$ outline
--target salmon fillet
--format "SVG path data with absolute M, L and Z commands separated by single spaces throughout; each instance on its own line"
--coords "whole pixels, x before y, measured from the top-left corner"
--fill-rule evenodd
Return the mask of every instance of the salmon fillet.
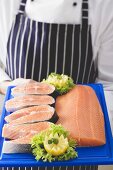
M 50 113 L 48 112 L 54 112 L 54 108 L 48 105 L 41 105 L 37 106 L 29 107 L 23 109 L 19 109 L 21 110 L 16 111 L 5 117 L 5 120 L 6 122 L 10 122 L 14 120 L 22 117 L 23 116 L 31 115 L 36 114 L 41 114 L 41 113 L 46 111 L 46 112 Z
M 83 146 L 97 146 L 105 144 L 105 135 L 104 122 L 104 118 L 102 110 L 97 97 L 94 91 L 91 87 L 87 86 L 80 85 L 76 85 L 75 87 L 66 94 L 61 96 L 57 97 L 55 107 L 57 113 L 59 117 L 57 124 L 60 124 L 64 126 L 69 132 L 71 137 L 77 141 L 78 145 Z
M 49 104 L 53 104 L 55 101 L 53 97 L 46 95 L 25 95 L 27 96 L 22 96 L 13 98 L 7 101 L 6 100 L 5 107 L 8 112 L 13 112 L 20 109 L 30 106 L 40 105 Z
M 50 94 L 54 92 L 55 88 L 54 86 L 46 83 L 38 82 L 31 82 L 33 83 L 28 83 L 17 86 L 14 88 L 12 88 L 11 93 L 13 96 L 25 95 L 38 94 Z
M 31 136 L 37 134 L 42 131 L 47 129 L 48 128 L 49 128 L 51 123 L 49 122 L 45 122 L 47 121 L 43 122 L 42 122 L 30 124 L 24 124 L 18 125 L 14 126 L 16 125 L 5 124 L 2 131 L 2 137 L 9 139 L 16 139 L 24 137 L 24 138 L 29 135 Z

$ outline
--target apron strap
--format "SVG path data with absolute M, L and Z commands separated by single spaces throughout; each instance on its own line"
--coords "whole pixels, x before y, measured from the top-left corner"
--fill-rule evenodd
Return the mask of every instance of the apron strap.
M 19 12 L 18 13 L 20 14 L 24 14 L 25 12 L 25 7 L 27 0 L 21 0 L 20 7 L 19 8 Z
M 82 17 L 81 16 L 82 20 L 82 25 L 85 25 L 83 26 L 88 25 L 88 19 L 89 7 L 88 0 L 83 0 L 82 3 L 82 15 L 81 13 Z

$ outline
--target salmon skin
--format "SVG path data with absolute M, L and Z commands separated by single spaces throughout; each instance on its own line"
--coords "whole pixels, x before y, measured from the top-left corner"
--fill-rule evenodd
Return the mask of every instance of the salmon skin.
M 32 136 L 39 133 L 44 130 L 45 130 L 50 127 L 51 123 L 49 122 L 45 122 L 47 121 L 43 122 L 42 122 L 30 124 L 24 124 L 18 125 L 14 126 L 16 125 L 5 124 L 2 131 L 2 137 L 9 139 L 16 139 L 23 138 L 24 141 L 25 137 L 29 135 Z
M 44 112 L 49 112 L 47 113 L 52 112 L 53 113 L 54 112 L 54 108 L 48 105 L 40 105 L 38 106 L 29 107 L 22 109 L 21 109 L 12 113 L 9 115 L 5 117 L 5 121 L 9 123 L 12 121 L 14 121 L 16 119 L 20 118 L 24 116 L 27 116 L 35 114 L 40 114 Z
M 21 96 L 13 98 L 7 101 L 6 100 L 5 107 L 8 112 L 13 112 L 20 109 L 31 106 L 40 105 L 53 104 L 55 101 L 53 97 L 46 95 L 28 95 L 24 96 Z
M 27 83 L 17 86 L 13 88 L 12 88 L 11 92 L 12 96 L 28 95 L 35 94 L 42 94 L 40 95 L 45 94 L 50 94 L 54 92 L 55 88 L 54 86 L 46 83 L 38 82 L 33 82 L 31 83 Z
M 31 153 L 31 145 L 29 144 L 22 144 L 14 142 L 12 141 L 14 140 L 7 141 L 5 140 L 3 144 L 2 154 L 3 153 L 7 154 L 16 153 Z
M 66 94 L 61 96 L 57 97 L 55 107 L 57 113 L 59 117 L 59 119 L 57 122 L 57 124 L 61 124 L 65 129 L 69 131 L 71 137 L 77 141 L 78 145 L 83 146 L 97 146 L 105 144 L 106 140 L 105 141 L 105 137 L 104 118 L 102 110 L 100 104 L 96 95 L 94 91 L 91 87 L 83 85 L 76 85 L 75 87 Z

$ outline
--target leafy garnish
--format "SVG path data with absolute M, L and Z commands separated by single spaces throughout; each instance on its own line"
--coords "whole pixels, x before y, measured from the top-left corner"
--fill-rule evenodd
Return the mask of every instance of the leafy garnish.
M 51 162 L 54 161 L 59 161 L 72 159 L 77 157 L 78 156 L 76 151 L 75 150 L 77 144 L 74 140 L 69 138 L 69 133 L 60 125 L 51 124 L 50 128 L 46 129 L 48 130 L 43 131 L 36 135 L 32 138 L 31 143 L 32 152 L 35 157 L 36 160 L 40 160 L 41 158 L 44 162 L 47 161 Z M 45 143 L 47 144 L 51 146 L 52 145 L 53 147 L 59 145 L 58 147 L 59 147 L 63 148 L 65 144 L 64 142 L 60 141 L 61 139 L 65 140 L 66 144 L 66 147 L 63 153 L 62 154 L 58 155 L 58 152 L 56 155 L 50 154 L 53 153 L 53 150 L 49 152 L 46 150 L 44 145 Z M 56 153 L 57 150 L 56 149 L 54 153 Z M 47 143 L 47 139 L 48 139 L 48 143 Z M 55 138 L 53 138 L 53 137 L 57 137 Z M 57 143 L 56 140 L 56 138 L 57 139 Z M 51 149 L 51 148 L 52 147 L 48 148 Z M 50 141 L 51 139 L 51 143 Z M 68 141 L 68 145 L 67 143 Z M 60 152 L 61 153 L 61 149 Z M 47 145 L 46 146 L 47 148 Z
M 43 82 L 45 82 L 49 84 L 52 84 L 55 88 L 58 93 L 61 94 L 61 95 L 66 93 L 75 86 L 75 85 L 72 78 L 66 75 L 62 74 L 51 73 L 48 77 L 47 79 L 43 79 Z

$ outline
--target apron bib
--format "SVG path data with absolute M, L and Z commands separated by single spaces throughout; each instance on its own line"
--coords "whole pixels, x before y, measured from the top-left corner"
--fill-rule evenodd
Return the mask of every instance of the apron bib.
M 75 83 L 90 83 L 94 82 L 97 75 L 97 67 L 95 66 L 95 62 L 93 58 L 92 46 L 91 33 L 91 26 L 88 22 L 88 0 L 82 0 L 82 6 L 81 23 L 77 25 L 71 24 L 63 24 L 49 23 L 39 22 L 32 20 L 25 15 L 25 5 L 27 0 L 22 0 L 20 6 L 19 13 L 17 14 L 10 33 L 7 46 L 6 73 L 13 79 L 20 78 L 29 78 L 33 79 L 37 81 L 41 81 L 42 79 L 47 77 L 51 72 L 61 73 L 66 74 L 72 77 Z M 64 170 L 62 169 L 69 170 L 86 170 L 84 169 L 91 170 L 96 170 L 98 166 L 88 166 L 86 167 L 82 166 L 76 167 L 71 167 L 38 167 L 39 170 Z M 34 170 L 38 169 L 30 167 Z
M 16 16 L 14 23 L 11 30 L 7 46 L 7 50 L 6 69 L 7 74 L 13 79 L 20 78 L 18 77 L 33 79 L 37 81 L 41 81 L 44 77 L 45 78 L 52 72 L 67 74 L 73 78 L 75 83 L 89 83 L 94 82 L 96 77 L 97 71 L 93 58 L 92 46 L 91 33 L 91 25 L 88 24 L 88 0 L 83 0 L 82 5 L 82 11 L 81 24 L 77 25 L 69 24 L 59 24 L 51 23 L 37 22 L 25 16 L 25 8 L 26 0 L 22 0 L 20 7 L 19 12 Z

